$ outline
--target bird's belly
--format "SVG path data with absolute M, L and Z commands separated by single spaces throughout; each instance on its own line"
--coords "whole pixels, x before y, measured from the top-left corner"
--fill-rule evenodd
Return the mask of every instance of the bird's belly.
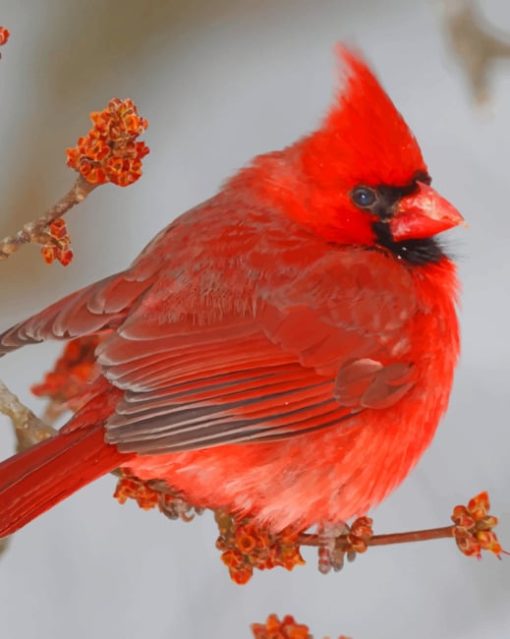
M 182 492 L 188 501 L 194 505 L 215 508 L 221 507 L 252 516 L 262 524 L 279 529 L 292 525 L 304 528 L 319 522 L 341 523 L 366 512 L 378 503 L 405 478 L 432 439 L 439 417 L 435 410 L 428 415 L 417 409 L 424 399 L 409 397 L 405 407 L 401 405 L 382 411 L 368 410 L 339 425 L 319 432 L 272 443 L 235 445 L 154 456 L 140 456 L 128 463 L 130 471 L 142 479 L 164 479 L 169 485 Z

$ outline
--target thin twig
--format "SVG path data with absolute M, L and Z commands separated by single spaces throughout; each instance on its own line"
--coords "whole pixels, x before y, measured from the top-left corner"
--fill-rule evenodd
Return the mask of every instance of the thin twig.
M 98 185 L 89 183 L 80 175 L 69 192 L 60 199 L 43 215 L 36 220 L 25 224 L 22 229 L 13 235 L 7 237 L 0 241 L 0 260 L 7 259 L 11 254 L 15 252 L 22 246 L 29 243 L 34 243 L 45 244 L 48 240 L 48 226 L 55 220 L 61 217 L 73 207 L 83 201 Z
M 17 397 L 0 381 L 0 412 L 10 417 L 16 434 L 18 452 L 25 450 L 45 439 L 54 436 L 57 431 L 40 420 L 30 409 L 23 405 Z
M 450 538 L 454 536 L 454 531 L 455 527 L 450 525 L 445 527 L 416 531 L 412 531 L 400 533 L 392 533 L 379 535 L 375 535 L 366 541 L 368 546 L 378 546 L 423 541 L 427 541 L 437 539 Z M 316 546 L 320 547 L 324 542 L 320 535 L 308 534 L 304 533 L 299 536 L 299 544 L 309 546 Z M 341 535 L 335 541 L 336 548 L 348 550 L 351 546 L 347 535 Z

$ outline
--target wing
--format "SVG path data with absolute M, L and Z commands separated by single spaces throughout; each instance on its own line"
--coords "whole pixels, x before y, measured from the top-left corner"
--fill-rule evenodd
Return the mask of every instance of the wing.
M 215 279 L 213 264 L 192 287 L 166 282 L 155 288 L 118 331 L 100 347 L 99 360 L 108 379 L 125 393 L 107 424 L 107 441 L 117 445 L 121 451 L 154 454 L 244 442 L 258 442 L 284 438 L 339 424 L 362 410 L 384 408 L 398 401 L 414 384 L 414 367 L 402 339 L 406 326 L 417 311 L 411 277 L 403 267 L 383 253 L 352 249 L 343 251 L 331 251 L 313 260 L 301 273 L 290 267 L 285 276 L 278 268 L 272 280 L 261 276 L 254 285 L 234 286 L 237 297 L 222 283 L 221 270 Z
M 15 325 L 0 335 L 0 356 L 25 345 L 36 343 L 49 339 L 66 339 L 95 333 L 118 326 L 124 319 L 130 307 L 150 285 L 150 280 L 138 281 L 129 279 L 129 275 L 120 273 L 95 283 L 64 298 L 28 319 Z
M 48 307 L 30 318 L 15 325 L 0 335 L 0 357 L 11 351 L 28 344 L 33 344 L 49 339 L 66 339 L 95 333 L 117 327 L 124 321 L 128 312 L 155 280 L 156 271 L 142 264 L 142 268 L 138 267 L 108 277 L 71 294 Z

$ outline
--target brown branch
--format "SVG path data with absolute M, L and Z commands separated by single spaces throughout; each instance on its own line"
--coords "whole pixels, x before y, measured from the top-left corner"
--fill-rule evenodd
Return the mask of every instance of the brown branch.
M 379 546 L 431 540 L 437 539 L 450 538 L 454 536 L 454 532 L 455 526 L 445 526 L 445 527 L 416 531 L 412 531 L 400 533 L 394 533 L 375 535 L 366 541 L 367 546 Z M 301 545 L 321 547 L 324 543 L 324 539 L 319 535 L 305 533 L 300 535 L 298 540 Z M 350 550 L 351 544 L 348 535 L 342 535 L 335 539 L 335 546 L 341 550 Z
M 58 218 L 62 217 L 66 213 L 73 207 L 83 201 L 98 185 L 89 183 L 80 175 L 69 192 L 60 199 L 43 215 L 36 220 L 25 224 L 17 233 L 0 240 L 0 260 L 7 259 L 11 254 L 15 252 L 22 246 L 29 243 L 45 244 L 49 241 L 48 226 Z
M 480 13 L 472 0 L 443 0 L 446 12 L 446 26 L 452 48 L 457 57 L 469 83 L 473 95 L 478 105 L 486 102 L 489 96 L 489 77 L 495 60 L 503 58 L 510 58 L 510 35 L 502 33 L 498 33 L 486 21 Z
M 10 537 L 4 537 L 0 538 L 0 557 L 7 549 L 10 541 Z
M 25 450 L 45 439 L 54 436 L 57 431 L 43 422 L 28 408 L 22 404 L 16 395 L 14 395 L 0 380 L 0 412 L 10 417 L 16 434 L 18 452 Z

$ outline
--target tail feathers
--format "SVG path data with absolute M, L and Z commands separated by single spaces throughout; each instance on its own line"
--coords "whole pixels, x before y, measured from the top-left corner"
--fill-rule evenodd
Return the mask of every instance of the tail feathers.
M 13 533 L 82 487 L 119 466 L 128 456 L 119 452 L 116 448 L 104 442 L 104 428 L 102 422 L 91 428 L 62 433 L 0 463 L 0 538 Z

